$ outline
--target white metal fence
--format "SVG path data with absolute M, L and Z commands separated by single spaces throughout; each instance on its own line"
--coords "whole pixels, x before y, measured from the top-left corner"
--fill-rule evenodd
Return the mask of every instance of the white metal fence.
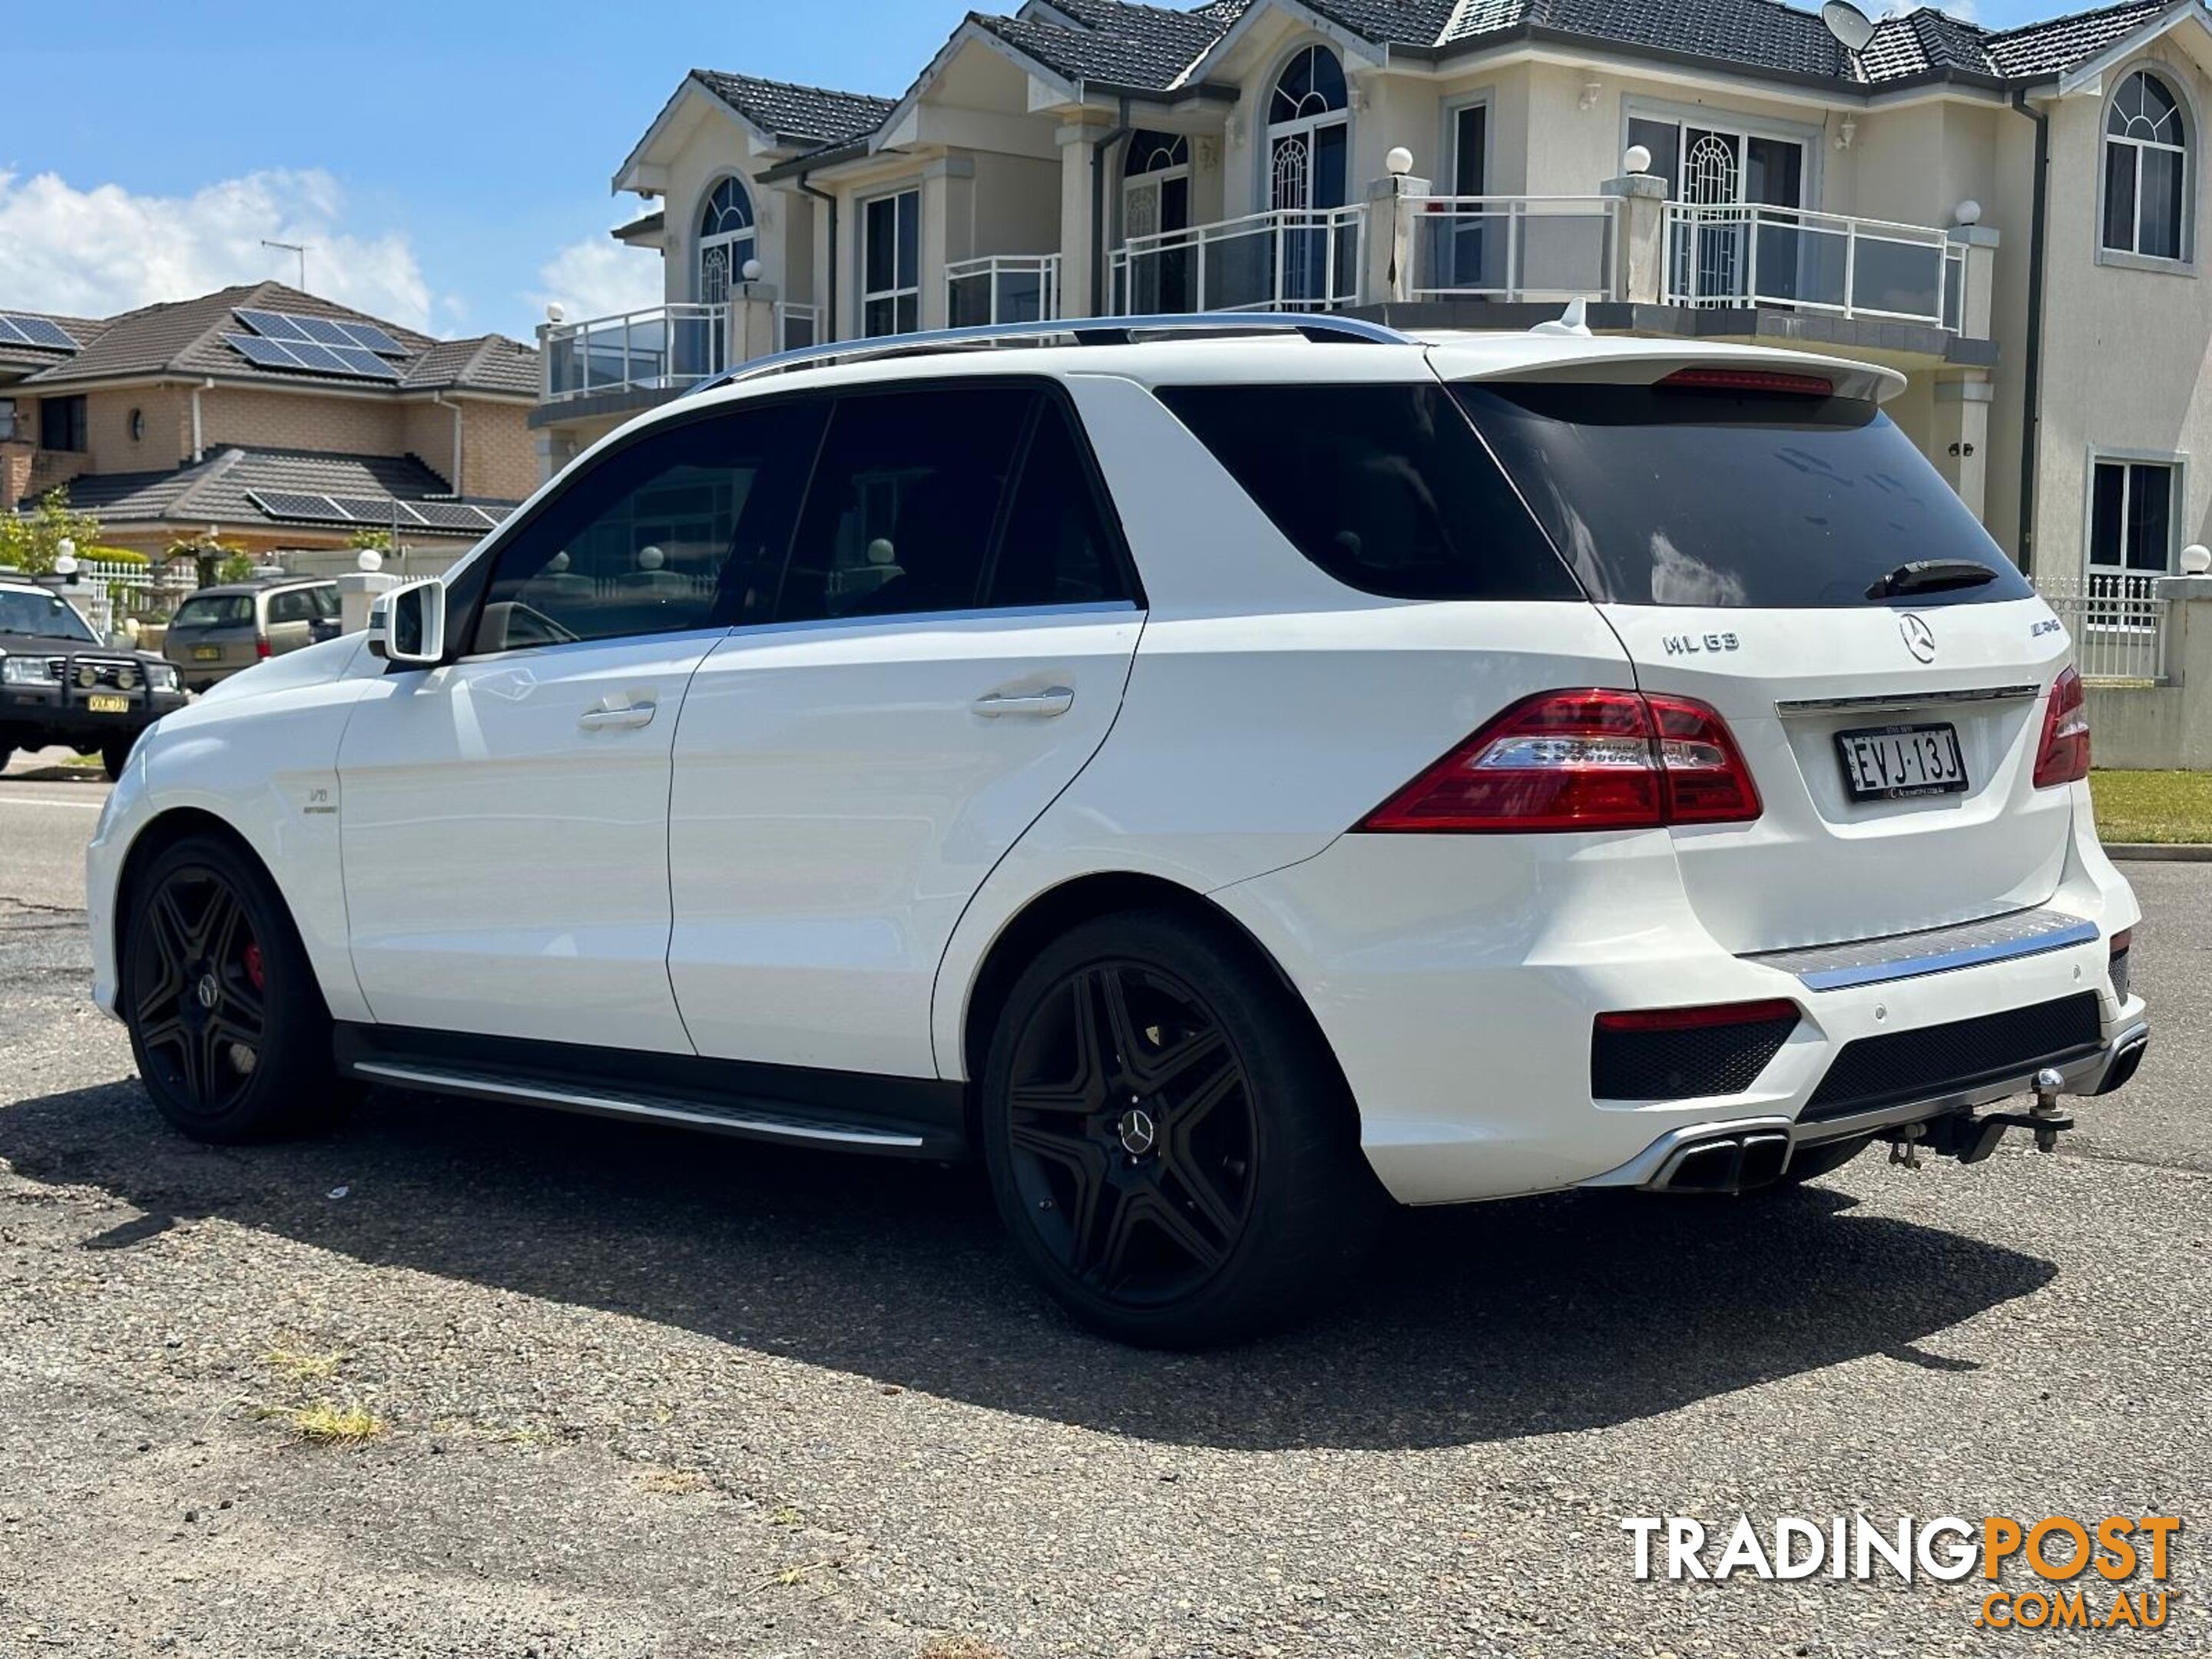
M 678 390 L 720 373 L 726 365 L 730 314 L 726 305 L 671 303 L 641 311 L 541 327 L 543 386 L 541 401 L 549 402 L 623 390 Z
M 2035 588 L 2066 627 L 2075 646 L 2077 667 L 2084 681 L 2107 683 L 2154 683 L 2166 678 L 2166 651 L 2170 602 L 2158 592 L 2159 576 L 2154 573 L 2092 572 L 2083 577 L 2038 577 Z
M 161 624 L 197 585 L 195 573 L 186 569 L 88 560 L 80 562 L 76 582 L 59 590 L 104 641 L 123 632 L 125 622 Z
M 1417 299 L 1488 298 L 1511 301 L 1609 298 L 1614 290 L 1617 253 L 1617 200 L 1602 197 L 1433 197 L 1410 199 L 1413 239 L 1411 294 Z
M 990 256 L 949 264 L 945 267 L 949 325 L 957 327 L 1048 320 L 1060 316 L 1060 258 L 1059 254 L 1025 256 Z

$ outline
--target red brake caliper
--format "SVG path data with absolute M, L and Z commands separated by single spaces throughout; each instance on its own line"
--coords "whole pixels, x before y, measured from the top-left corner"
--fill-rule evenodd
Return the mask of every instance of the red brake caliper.
M 246 945 L 243 954 L 243 963 L 246 975 L 252 988 L 258 993 L 264 989 L 264 972 L 262 951 L 257 940 L 250 940 Z

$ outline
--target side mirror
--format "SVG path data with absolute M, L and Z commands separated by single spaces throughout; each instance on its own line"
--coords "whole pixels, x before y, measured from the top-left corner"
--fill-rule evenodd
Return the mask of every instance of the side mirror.
M 369 652 L 381 659 L 406 667 L 431 667 L 443 661 L 447 592 L 441 581 L 429 580 L 403 585 L 378 598 L 372 607 L 367 632 Z

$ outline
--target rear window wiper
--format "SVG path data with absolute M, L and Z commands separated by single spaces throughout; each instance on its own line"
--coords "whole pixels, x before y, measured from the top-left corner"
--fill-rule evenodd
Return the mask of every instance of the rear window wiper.
M 1905 562 L 1874 583 L 1866 592 L 1867 599 L 1878 600 L 1907 595 L 1982 586 L 1997 580 L 1999 572 L 1980 562 L 1964 559 L 1931 559 Z

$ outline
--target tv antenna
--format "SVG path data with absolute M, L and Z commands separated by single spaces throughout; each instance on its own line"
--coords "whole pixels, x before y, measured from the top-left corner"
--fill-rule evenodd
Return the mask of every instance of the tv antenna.
M 307 255 L 311 250 L 311 246 L 261 238 L 260 245 L 265 247 L 294 252 L 297 256 L 299 270 L 299 289 L 307 293 Z

